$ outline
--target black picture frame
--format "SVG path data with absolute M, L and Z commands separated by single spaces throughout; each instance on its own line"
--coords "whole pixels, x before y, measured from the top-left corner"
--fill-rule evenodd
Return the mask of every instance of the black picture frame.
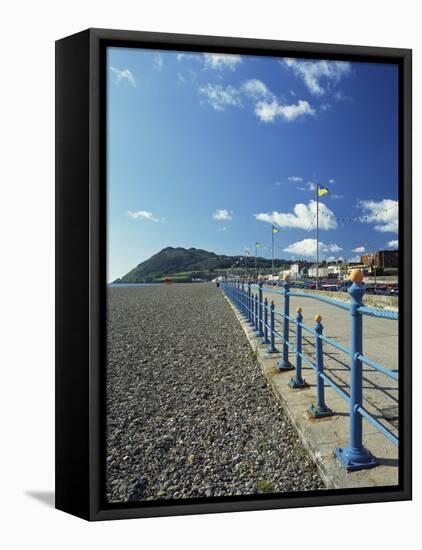
M 99 520 L 329 505 L 406 500 L 411 499 L 412 469 L 411 330 L 411 310 L 412 288 L 411 270 L 412 84 L 412 52 L 406 49 L 308 43 L 269 40 L 95 29 L 89 29 L 56 42 L 56 508 L 88 520 Z M 118 505 L 106 504 L 104 497 L 104 393 L 104 363 L 106 268 L 106 195 L 105 189 L 106 167 L 105 127 L 106 123 L 104 70 L 106 46 L 113 46 L 279 56 L 289 55 L 312 58 L 398 64 L 399 70 L 400 91 L 399 128 L 399 223 L 401 291 L 400 302 L 399 357 L 403 367 L 400 382 L 400 482 L 398 486 L 362 489 L 329 490 L 316 494 L 311 492 L 271 496 L 237 497 L 221 499 L 213 498 L 195 501 L 130 503 Z

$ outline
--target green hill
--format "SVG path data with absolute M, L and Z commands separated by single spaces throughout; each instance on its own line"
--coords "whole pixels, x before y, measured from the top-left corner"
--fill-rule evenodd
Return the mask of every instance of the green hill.
M 176 247 L 167 247 L 162 250 L 137 266 L 115 282 L 132 283 L 160 281 L 169 276 L 176 282 L 188 282 L 196 278 L 209 280 L 223 273 L 236 262 L 240 262 L 239 271 L 244 270 L 244 257 L 220 255 L 201 249 Z M 258 257 L 257 262 L 260 269 L 269 269 L 271 265 L 271 260 Z M 292 262 L 284 260 L 276 260 L 277 269 L 283 269 Z M 249 270 L 254 267 L 254 258 L 248 257 Z

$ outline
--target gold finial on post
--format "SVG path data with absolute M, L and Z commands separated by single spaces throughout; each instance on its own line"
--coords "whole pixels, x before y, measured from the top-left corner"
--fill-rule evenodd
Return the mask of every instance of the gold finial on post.
M 319 315 L 314 316 L 316 317 L 314 318 L 316 323 L 320 323 L 322 319 L 322 316 L 318 314 Z
M 286 273 L 286 274 L 283 275 L 283 280 L 285 281 L 289 281 L 290 277 L 290 275 Z
M 361 284 L 364 278 L 363 272 L 359 269 L 353 269 L 350 274 L 349 279 L 354 283 Z
M 302 308 L 301 307 L 297 307 L 296 312 L 299 314 L 303 313 L 302 312 Z

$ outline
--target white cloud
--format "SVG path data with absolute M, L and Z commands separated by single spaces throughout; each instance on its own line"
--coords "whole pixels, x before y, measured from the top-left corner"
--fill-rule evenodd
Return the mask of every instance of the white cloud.
M 225 226 L 221 226 L 223 227 L 219 227 L 217 230 L 221 232 L 223 232 L 227 230 L 227 227 Z
M 293 121 L 298 118 L 308 115 L 314 115 L 315 111 L 307 101 L 299 100 L 296 104 L 286 105 L 280 104 L 276 98 L 273 98 L 271 102 L 267 101 L 259 101 L 255 107 L 255 113 L 262 122 L 272 122 L 275 118 L 279 117 L 287 121 Z
M 336 83 L 342 78 L 350 73 L 351 67 L 350 63 L 341 61 L 330 61 L 322 60 L 318 61 L 308 60 L 299 60 L 290 58 L 286 58 L 281 63 L 292 69 L 295 74 L 302 79 L 307 88 L 312 94 L 319 95 L 325 94 L 327 86 L 323 87 L 322 82 L 324 79 L 327 83 L 332 82 Z
M 154 62 L 157 69 L 160 70 L 163 68 L 164 61 L 163 60 L 163 56 L 159 53 L 157 53 L 154 58 Z
M 198 89 L 200 93 L 206 95 L 210 104 L 215 110 L 224 111 L 227 106 L 242 107 L 242 98 L 252 100 L 255 104 L 254 112 L 259 119 L 265 122 L 271 122 L 278 117 L 288 121 L 293 121 L 300 117 L 308 115 L 314 115 L 315 111 L 307 101 L 300 100 L 295 104 L 281 104 L 277 98 L 268 88 L 263 82 L 257 79 L 251 79 L 243 82 L 239 88 L 229 85 L 225 87 L 220 84 L 208 84 Z
M 397 240 L 392 240 L 388 242 L 388 246 L 392 248 L 398 248 L 399 246 L 399 241 Z
M 307 182 L 303 185 L 296 188 L 301 191 L 306 191 L 315 192 L 316 190 L 317 184 L 314 182 L 310 181 L 308 182 Z
M 134 77 L 132 73 L 129 69 L 125 69 L 121 70 L 114 67 L 110 67 L 111 71 L 114 73 L 115 77 L 115 83 L 118 84 L 123 80 L 127 80 L 133 87 L 136 87 L 136 82 Z
M 335 182 L 335 180 L 333 179 L 329 179 L 329 183 L 332 184 L 336 183 Z
M 352 252 L 358 253 L 362 253 L 366 250 L 364 246 L 360 246 L 358 247 L 357 247 L 353 249 L 352 248 Z
M 180 62 L 184 60 L 184 59 L 189 60 L 202 61 L 203 57 L 202 54 L 191 53 L 179 52 L 176 56 L 177 61 Z
M 159 222 L 161 220 L 154 216 L 152 212 L 141 210 L 139 211 L 128 211 L 127 214 L 130 217 L 134 219 L 140 219 L 147 220 L 155 222 Z
M 288 181 L 293 182 L 302 182 L 303 180 L 303 178 L 302 177 L 294 176 L 290 176 L 289 178 L 288 176 Z
M 364 200 L 359 202 L 358 206 L 362 208 L 363 214 L 361 217 L 361 221 L 368 223 L 375 223 L 374 230 L 381 232 L 398 232 L 398 201 L 388 199 L 384 199 L 380 201 Z
M 305 239 L 294 243 L 283 249 L 283 251 L 291 254 L 299 256 L 312 257 L 316 257 L 317 247 L 317 239 Z M 342 248 L 336 244 L 326 244 L 320 241 L 319 244 L 319 251 L 321 255 L 329 253 L 336 253 L 342 250 Z
M 359 263 L 360 261 L 360 256 L 357 255 L 357 256 L 350 257 L 348 261 L 354 263 Z
M 265 84 L 261 81 L 257 79 L 251 79 L 243 82 L 241 86 L 241 90 L 247 95 L 255 99 L 260 99 L 264 98 L 273 97 L 273 95 Z
M 228 210 L 229 209 L 217 209 L 213 214 L 213 218 L 216 220 L 221 221 L 225 221 L 232 220 L 232 216 L 233 212 Z
M 213 69 L 222 70 L 220 69 L 228 68 L 234 71 L 238 65 L 242 63 L 242 58 L 238 55 L 221 54 L 213 53 L 204 53 L 203 55 L 205 59 L 205 67 Z
M 341 256 L 336 257 L 334 256 L 330 256 L 326 258 L 327 263 L 328 262 L 343 262 L 344 260 L 345 259 Z
M 209 84 L 205 86 L 200 88 L 199 91 L 202 94 L 206 95 L 209 103 L 214 109 L 220 111 L 224 111 L 227 106 L 242 106 L 239 93 L 237 89 L 232 86 L 223 87 L 222 85 L 218 84 Z
M 274 224 L 284 228 L 288 227 L 304 229 L 310 229 L 316 217 L 316 201 L 311 200 L 308 205 L 301 203 L 299 203 L 294 206 L 293 213 L 281 213 L 274 211 L 271 213 L 263 213 L 255 214 L 255 218 L 259 221 L 262 221 Z M 319 203 L 319 228 L 327 230 L 337 228 L 337 222 L 334 213 L 323 203 Z
M 328 244 L 330 245 L 326 245 L 328 251 L 333 252 L 338 252 L 344 249 L 341 247 L 335 244 Z M 322 243 L 323 249 L 325 245 Z

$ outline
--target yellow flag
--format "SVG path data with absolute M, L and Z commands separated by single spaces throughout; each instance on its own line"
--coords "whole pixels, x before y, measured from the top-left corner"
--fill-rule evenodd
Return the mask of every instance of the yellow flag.
M 274 234 L 279 232 L 279 229 L 273 226 L 272 227 L 272 233 Z
M 318 196 L 323 196 L 329 192 L 328 188 L 324 187 L 319 185 L 318 188 Z
M 257 242 L 255 243 L 256 247 L 257 248 L 261 248 L 263 245 L 261 243 Z

